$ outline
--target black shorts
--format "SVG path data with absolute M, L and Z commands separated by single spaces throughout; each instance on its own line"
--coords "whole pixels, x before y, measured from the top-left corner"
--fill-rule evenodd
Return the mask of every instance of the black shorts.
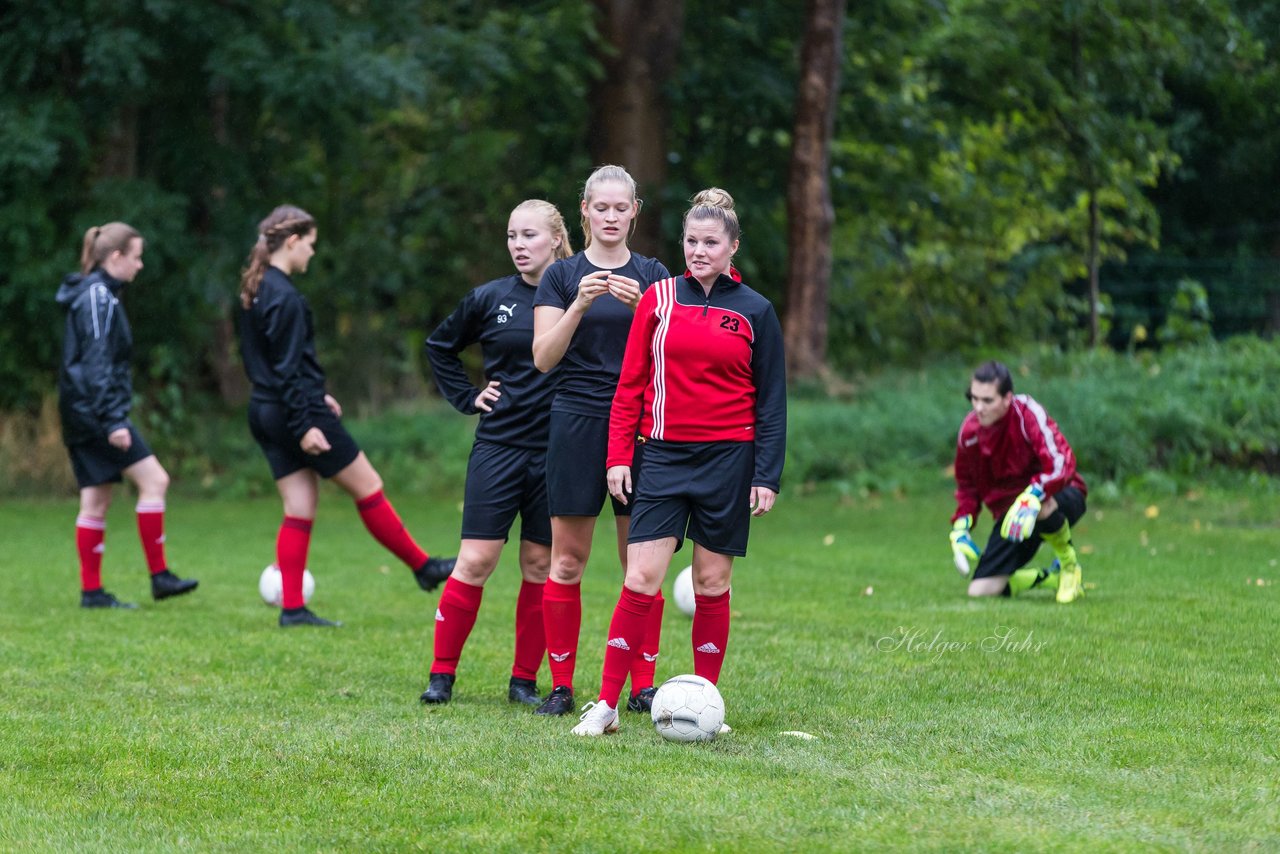
M 644 446 L 644 462 L 638 478 L 634 480 L 635 496 L 628 542 L 633 543 L 675 537 L 679 551 L 686 535 L 696 543 L 715 553 L 737 556 L 746 555 L 751 514 L 750 495 L 755 463 L 753 442 L 718 442 L 686 443 L 649 440 Z
M 520 539 L 547 546 L 551 545 L 551 531 L 546 488 L 546 454 L 543 450 L 514 447 L 476 439 L 469 458 L 465 492 L 461 535 L 463 539 L 506 540 L 517 513 L 521 519 Z
M 997 576 L 1007 576 L 1030 563 L 1034 558 L 1042 542 L 1039 523 L 1027 539 L 1019 543 L 1010 541 L 999 535 L 1003 520 L 1002 516 L 995 523 L 985 549 L 982 554 L 973 575 L 973 579 Z M 1084 495 L 1076 487 L 1066 487 L 1055 496 L 1060 509 L 1065 515 L 1069 524 L 1074 525 L 1084 515 L 1086 508 Z
M 321 477 L 329 478 L 340 472 L 354 461 L 360 452 L 360 448 L 335 415 L 328 413 L 313 418 L 313 426 L 320 428 L 331 446 L 330 450 L 318 455 L 311 455 L 304 452 L 288 425 L 287 409 L 280 404 L 257 401 L 250 401 L 248 416 L 251 432 L 267 459 L 274 479 L 278 480 L 305 468 L 313 468 Z
M 123 470 L 154 454 L 135 427 L 128 425 L 132 443 L 128 450 L 122 451 L 111 445 L 105 437 L 68 446 L 68 452 L 78 487 L 82 489 L 103 484 L 121 482 Z
M 551 415 L 549 442 L 546 457 L 546 481 L 550 516 L 600 516 L 606 497 L 611 501 L 615 516 L 628 516 L 632 512 L 630 506 L 622 504 L 609 495 L 606 480 L 606 468 L 609 422 L 608 418 L 552 411 Z M 633 484 L 635 477 L 635 466 L 633 462 Z

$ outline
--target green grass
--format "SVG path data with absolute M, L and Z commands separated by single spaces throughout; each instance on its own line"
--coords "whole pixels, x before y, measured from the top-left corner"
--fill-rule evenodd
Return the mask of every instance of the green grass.
M 171 501 L 168 549 L 174 568 L 203 582 L 195 596 L 158 605 L 149 602 L 129 501 L 121 494 L 110 516 L 104 577 L 109 590 L 143 603 L 135 612 L 85 612 L 77 609 L 71 502 L 0 504 L 0 848 L 7 850 L 628 850 L 651 846 L 660 850 L 1273 850 L 1280 846 L 1276 617 L 1280 583 L 1275 506 L 1242 490 L 1171 499 L 1150 519 L 1142 506 L 1096 503 L 1076 532 L 1085 554 L 1086 599 L 1066 608 L 1040 592 L 1016 600 L 968 601 L 950 562 L 946 539 L 949 490 L 940 480 L 936 491 L 900 499 L 787 496 L 753 531 L 752 555 L 737 566 L 731 643 L 721 683 L 734 733 L 708 745 L 666 744 L 643 718 L 625 713 L 619 735 L 591 741 L 569 736 L 571 721 L 539 719 L 505 703 L 517 578 L 509 554 L 491 583 L 449 707 L 425 709 L 418 702 L 429 664 L 434 600 L 367 537 L 347 501 L 326 490 L 312 550 L 316 612 L 347 622 L 341 631 L 281 630 L 256 593 L 257 576 L 270 557 L 279 510 L 275 501 Z M 602 537 L 586 581 L 579 697 L 591 699 L 619 578 L 610 544 Z M 446 551 L 456 536 L 458 506 L 401 495 L 398 508 L 422 542 Z M 660 676 L 692 671 L 688 619 L 669 606 Z M 780 734 L 807 730 L 812 742 Z

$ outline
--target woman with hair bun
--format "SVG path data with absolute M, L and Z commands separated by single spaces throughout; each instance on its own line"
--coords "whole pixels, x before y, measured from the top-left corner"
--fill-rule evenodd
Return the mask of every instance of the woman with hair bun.
M 283 599 L 279 626 L 339 626 L 305 608 L 302 586 L 321 477 L 331 479 L 354 499 L 363 523 L 375 539 L 410 567 L 421 588 L 430 592 L 452 571 L 454 559 L 430 558 L 409 534 L 383 490 L 382 479 L 340 421 L 342 408 L 326 390 L 326 379 L 316 355 L 312 315 L 306 300 L 293 284 L 291 276 L 305 272 L 316 248 L 316 221 L 303 209 L 286 205 L 275 208 L 258 226 L 258 237 L 240 281 L 240 339 L 242 359 L 253 389 L 248 413 L 251 432 L 266 457 L 284 504 L 284 518 L 277 537 L 276 564 L 281 572 Z
M 151 579 L 151 594 L 156 601 L 192 592 L 199 582 L 178 577 L 166 567 L 164 515 L 169 476 L 129 418 L 132 398 L 130 367 L 132 335 L 119 295 L 142 269 L 143 238 L 136 229 L 120 221 L 88 229 L 83 239 L 79 273 L 66 276 L 55 297 L 66 313 L 62 363 L 59 378 L 59 406 L 63 436 L 80 492 L 80 506 L 75 526 L 81 578 L 81 606 L 87 608 L 136 608 L 102 589 L 101 570 L 107 513 L 112 497 L 112 485 L 127 477 L 138 488 L 137 525 Z
M 426 350 L 439 391 L 460 413 L 480 416 L 467 470 L 459 556 L 439 600 L 428 688 L 419 698 L 430 705 L 450 702 L 460 656 L 478 615 L 485 584 L 496 567 L 517 513 L 521 518 L 519 560 L 522 580 L 515 613 L 515 652 L 507 696 L 511 702 L 537 706 L 542 701 L 535 681 L 546 649 L 541 603 L 550 563 L 552 536 L 545 481 L 547 437 L 557 372 L 542 373 L 532 363 L 533 297 L 547 267 L 573 254 L 564 219 L 554 205 L 542 200 L 525 200 L 511 212 L 507 225 L 507 248 L 517 272 L 474 288 L 426 341 Z M 460 358 L 461 351 L 479 342 L 484 360 L 484 389 L 478 388 L 470 381 Z
M 641 298 L 630 333 L 610 419 L 607 484 L 615 500 L 632 502 L 625 582 L 610 625 L 598 700 L 587 706 L 573 734 L 596 737 L 617 730 L 619 694 L 672 557 L 686 536 L 694 542 L 692 560 L 696 608 L 691 629 L 695 674 L 717 683 L 730 633 L 729 593 L 734 556 L 746 555 L 750 518 L 769 512 L 779 491 L 785 451 L 786 389 L 781 327 L 770 301 L 733 276 L 731 262 L 739 244 L 740 228 L 731 195 L 715 187 L 696 195 L 684 219 L 683 243 L 687 274 L 655 283 Z M 633 484 L 632 447 L 638 434 L 644 449 L 643 464 Z
M 581 582 L 590 553 L 596 520 L 608 496 L 604 481 L 610 407 L 621 366 L 627 332 L 644 288 L 670 274 L 660 262 L 631 252 L 627 241 L 641 206 L 634 179 L 621 166 L 605 165 L 595 170 L 585 183 L 580 207 L 585 250 L 548 268 L 535 296 L 534 363 L 545 372 L 560 365 L 558 391 L 552 404 L 547 463 L 547 490 L 552 523 L 551 571 L 545 590 L 543 612 L 553 690 L 535 713 L 545 715 L 564 715 L 575 709 L 573 683 L 581 622 Z M 659 604 L 633 671 L 630 710 L 648 712 L 661 628 L 661 608 Z M 619 558 L 625 570 L 630 507 L 614 498 L 613 503 Z

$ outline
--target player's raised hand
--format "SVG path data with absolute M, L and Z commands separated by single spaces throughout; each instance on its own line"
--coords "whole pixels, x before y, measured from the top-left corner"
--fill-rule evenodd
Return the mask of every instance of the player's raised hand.
M 637 306 L 641 296 L 639 283 L 634 279 L 616 274 L 610 274 L 607 280 L 608 291 L 613 296 L 634 311 Z
M 971 529 L 974 518 L 970 515 L 966 515 L 955 520 L 950 533 L 951 548 L 956 569 L 963 575 L 968 576 L 979 560 L 981 552 L 971 535 Z
M 1030 537 L 1041 509 L 1044 492 L 1038 485 L 1031 485 L 1018 497 L 1005 515 L 1001 528 L 1001 536 L 1013 542 L 1021 542 Z
M 583 312 L 589 309 L 595 298 L 609 292 L 608 278 L 612 271 L 597 270 L 583 277 L 579 282 L 575 304 Z

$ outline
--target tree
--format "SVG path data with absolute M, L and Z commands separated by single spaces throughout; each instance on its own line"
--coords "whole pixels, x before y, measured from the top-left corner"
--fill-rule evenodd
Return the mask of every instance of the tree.
M 796 106 L 787 199 L 789 230 L 785 336 L 789 371 L 794 378 L 813 378 L 826 368 L 828 298 L 832 263 L 831 243 L 834 214 L 829 186 L 830 150 L 838 88 L 846 0 L 808 0 L 801 60 L 801 69 Z
M 662 208 L 660 190 L 667 182 L 669 110 L 663 87 L 675 72 L 684 19 L 684 0 L 593 0 L 600 18 L 598 56 L 603 72 L 590 88 L 590 122 L 584 130 L 591 155 L 597 165 L 612 163 L 625 166 L 637 182 L 646 200 L 647 214 L 638 219 L 632 245 L 645 255 L 660 256 L 665 247 L 661 238 Z

